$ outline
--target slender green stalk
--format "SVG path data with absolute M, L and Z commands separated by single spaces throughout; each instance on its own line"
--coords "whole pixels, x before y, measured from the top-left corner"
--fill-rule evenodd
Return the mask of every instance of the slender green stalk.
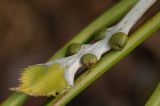
M 27 101 L 28 96 L 26 94 L 15 92 L 17 93 L 13 93 L 10 97 L 7 98 L 7 102 L 6 100 L 3 104 L 0 105 L 5 106 L 22 106 L 22 104 L 23 104 L 26 99 Z
M 123 0 L 117 4 L 113 7 L 107 11 L 101 16 L 97 18 L 94 22 L 89 25 L 83 30 L 78 34 L 63 47 L 52 57 L 48 60 L 53 60 L 60 57 L 64 57 L 66 52 L 66 50 L 69 44 L 77 42 L 78 43 L 84 43 L 88 41 L 92 36 L 93 34 L 105 26 L 107 27 L 111 25 L 113 23 L 117 21 L 137 2 L 137 0 Z M 27 101 L 28 95 L 21 93 L 16 92 L 14 93 L 10 96 L 10 97 L 6 99 L 7 100 L 3 102 L 2 106 L 20 106 L 26 99 Z
M 96 65 L 96 66 L 88 70 L 81 76 L 76 80 L 75 85 L 72 89 L 69 90 L 66 94 L 62 95 L 59 96 L 54 99 L 47 104 L 47 106 L 53 106 L 51 105 L 58 106 L 62 106 L 66 104 L 82 91 L 84 89 L 101 75 L 105 72 L 112 66 L 119 61 L 136 47 L 142 43 L 147 37 L 160 28 L 160 12 L 159 12 L 152 18 L 142 26 L 134 33 L 129 37 L 129 40 L 125 48 L 121 51 L 112 51 L 108 53 L 103 57 L 102 58 Z M 89 72 L 91 73 L 88 73 Z
M 153 93 L 151 97 L 150 97 L 145 106 L 160 106 L 160 82 L 157 87 Z

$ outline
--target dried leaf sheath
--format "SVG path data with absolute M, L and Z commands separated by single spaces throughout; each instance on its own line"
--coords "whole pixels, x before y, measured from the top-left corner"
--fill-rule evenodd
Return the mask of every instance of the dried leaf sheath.
M 30 95 L 37 96 L 55 96 L 57 92 L 58 93 L 61 93 L 65 91 L 68 87 L 68 84 L 64 78 L 64 68 L 59 64 L 54 64 L 50 66 L 49 67 L 44 65 L 37 65 L 29 66 L 29 67 L 24 69 L 24 71 L 22 71 L 20 79 L 20 83 L 19 87 L 15 88 L 11 89 L 13 90 L 16 90 L 20 92 L 23 92 Z

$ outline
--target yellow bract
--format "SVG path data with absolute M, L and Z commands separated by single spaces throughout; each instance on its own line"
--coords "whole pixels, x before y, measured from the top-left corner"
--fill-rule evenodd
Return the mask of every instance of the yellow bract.
M 20 80 L 21 84 L 15 90 L 26 93 L 27 94 L 34 96 L 55 96 L 57 92 L 58 93 L 61 93 L 67 89 L 68 85 L 67 81 L 64 78 L 64 68 L 59 64 L 54 64 L 50 66 L 40 65 L 34 65 L 27 68 L 22 72 Z

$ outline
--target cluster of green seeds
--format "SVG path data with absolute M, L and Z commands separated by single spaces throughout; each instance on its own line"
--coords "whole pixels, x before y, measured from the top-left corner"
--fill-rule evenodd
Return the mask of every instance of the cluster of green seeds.
M 112 36 L 109 41 L 109 43 L 112 49 L 115 50 L 121 50 L 126 46 L 128 39 L 128 38 L 127 34 L 126 34 L 122 32 L 118 32 L 113 35 Z M 95 39 L 96 41 L 101 40 L 105 37 L 105 30 L 104 29 L 102 30 L 97 34 L 95 35 Z
M 81 60 L 82 64 L 88 68 L 92 67 L 93 65 L 97 63 L 97 57 L 93 54 L 85 54 L 82 58 Z M 70 55 L 68 56 L 76 54 L 80 51 L 82 44 L 78 43 L 73 43 L 69 45 L 67 55 Z
M 122 32 L 117 32 L 119 33 L 116 33 L 113 35 L 112 36 L 109 41 L 109 42 L 111 49 L 116 50 L 122 50 L 125 46 L 127 42 L 128 38 L 127 34 L 126 34 Z M 89 54 L 85 54 L 81 59 L 81 63 L 88 68 L 89 68 L 95 65 L 97 62 L 98 61 L 96 56 L 94 54 L 88 53 Z M 69 45 L 67 55 L 70 55 L 68 56 L 76 54 L 80 51 L 82 44 L 78 43 L 73 43 Z M 96 35 L 94 39 L 97 41 L 102 40 L 105 36 L 105 32 L 106 30 L 104 29 L 100 31 L 96 34 Z

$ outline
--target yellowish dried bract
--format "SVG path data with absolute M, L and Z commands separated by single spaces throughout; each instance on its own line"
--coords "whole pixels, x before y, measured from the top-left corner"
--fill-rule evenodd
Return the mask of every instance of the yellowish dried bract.
M 54 96 L 58 93 L 62 93 L 68 88 L 68 84 L 66 80 L 64 78 L 64 68 L 59 64 L 54 64 L 50 66 L 42 65 L 36 65 L 30 66 L 23 71 L 20 78 L 20 85 L 16 88 L 11 89 L 16 91 L 23 92 L 30 95 L 35 96 Z

